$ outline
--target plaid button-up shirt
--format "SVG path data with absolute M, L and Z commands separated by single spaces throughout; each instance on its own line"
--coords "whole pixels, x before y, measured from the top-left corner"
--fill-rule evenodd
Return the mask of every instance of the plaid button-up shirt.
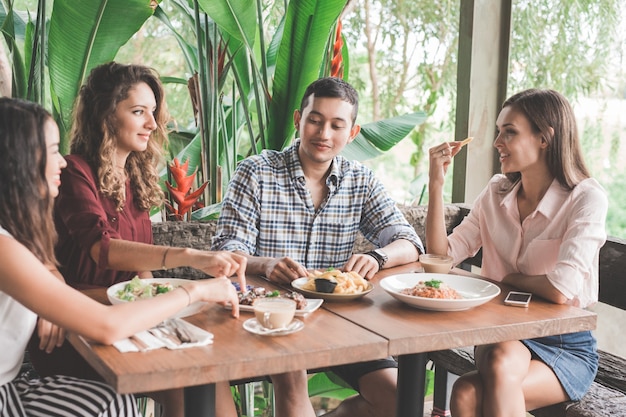
M 265 150 L 262 154 L 250 157 L 241 162 L 230 184 L 224 199 L 215 237 L 212 242 L 214 250 L 240 251 L 257 256 L 280 258 L 289 257 L 300 263 L 308 269 L 324 269 L 330 267 L 342 267 L 352 254 L 358 230 L 377 247 L 382 247 L 397 239 L 405 239 L 413 243 L 422 254 L 423 246 L 413 227 L 408 223 L 391 198 L 386 195 L 384 188 L 368 168 L 357 162 L 347 160 L 340 156 L 334 158 L 326 183 L 329 191 L 326 199 L 316 211 L 311 196 L 305 185 L 305 179 L 298 155 L 299 140 L 282 152 Z

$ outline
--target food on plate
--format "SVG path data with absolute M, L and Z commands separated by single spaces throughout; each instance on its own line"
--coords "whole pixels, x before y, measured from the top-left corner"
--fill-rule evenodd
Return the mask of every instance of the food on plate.
M 462 298 L 457 291 L 446 284 L 442 281 L 433 279 L 428 281 L 421 281 L 413 287 L 404 289 L 400 291 L 402 294 L 420 297 L 438 299 L 460 299 Z
M 301 294 L 295 291 L 291 291 L 282 295 L 282 297 L 294 300 L 296 303 L 296 308 L 297 310 L 301 310 L 305 308 L 308 304 L 308 303 L 305 297 Z
M 238 290 L 239 304 L 242 305 L 254 305 L 257 300 L 265 298 L 283 298 L 290 299 L 296 302 L 296 309 L 299 310 L 304 309 L 308 303 L 302 294 L 292 291 L 281 294 L 279 290 L 268 291 L 263 287 L 256 287 L 248 286 L 248 291 L 244 293 Z
M 123 288 L 116 293 L 116 297 L 125 301 L 134 301 L 140 298 L 151 298 L 157 295 L 169 292 L 175 288 L 174 286 L 167 282 L 165 283 L 160 283 L 152 282 L 154 283 L 145 282 L 136 275 L 132 280 L 127 283 Z
M 462 147 L 470 143 L 473 139 L 473 137 L 467 137 L 467 138 L 461 141 L 460 142 L 460 146 Z
M 316 279 L 326 279 L 337 283 L 332 293 L 335 294 L 358 294 L 363 292 L 369 288 L 369 283 L 356 272 L 343 272 L 337 269 L 331 268 L 325 271 L 314 271 L 309 273 L 308 280 L 302 285 L 302 289 L 309 291 L 316 291 Z
M 336 286 L 337 286 L 337 282 L 329 279 L 323 278 L 316 278 L 315 281 L 315 285 L 316 291 L 324 293 L 333 293 Z

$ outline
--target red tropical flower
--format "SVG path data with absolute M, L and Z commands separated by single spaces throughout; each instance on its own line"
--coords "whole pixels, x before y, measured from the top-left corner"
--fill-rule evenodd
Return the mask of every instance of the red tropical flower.
M 165 204 L 172 217 L 178 220 L 184 220 L 185 215 L 197 204 L 197 201 L 201 196 L 209 181 L 205 181 L 199 188 L 192 192 L 190 192 L 196 176 L 197 169 L 191 175 L 187 175 L 189 163 L 189 159 L 181 165 L 177 158 L 174 158 L 172 164 L 168 165 L 168 169 L 176 184 L 175 188 L 167 180 L 165 183 L 170 193 L 172 202 L 166 202 Z M 172 206 L 175 201 L 176 207 Z
M 343 78 L 343 60 L 342 56 L 343 42 L 342 38 L 341 33 L 342 26 L 341 21 L 338 21 L 336 31 L 335 41 L 333 47 L 333 56 L 331 62 L 331 67 L 330 76 L 335 77 Z

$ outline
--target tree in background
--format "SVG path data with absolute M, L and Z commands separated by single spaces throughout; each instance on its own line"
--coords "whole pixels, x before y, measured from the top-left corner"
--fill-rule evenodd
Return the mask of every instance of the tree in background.
M 426 138 L 429 132 L 443 128 L 448 130 L 453 128 L 453 118 L 448 119 L 443 126 L 432 117 L 440 107 L 448 108 L 455 98 L 459 11 L 460 7 L 459 1 L 439 1 L 419 0 L 407 1 L 385 0 L 362 0 L 363 7 L 354 8 L 345 27 L 346 37 L 358 47 L 353 53 L 358 64 L 353 64 L 354 81 L 361 91 L 366 91 L 370 94 L 363 99 L 363 107 L 373 120 L 391 116 L 400 111 L 420 108 L 430 118 L 411 134 L 411 139 L 415 146 L 410 162 L 414 168 L 413 177 L 418 175 Z
M 359 46 L 352 50 L 352 81 L 365 96 L 362 101 L 362 112 L 374 120 L 414 106 L 426 112 L 430 118 L 411 134 L 414 145 L 410 161 L 404 154 L 384 155 L 376 169 L 378 173 L 390 172 L 400 190 L 412 189 L 411 180 L 416 183 L 410 198 L 419 198 L 423 182 L 419 174 L 428 171 L 422 153 L 435 143 L 453 137 L 458 37 L 459 1 L 434 2 L 426 0 L 399 1 L 387 0 L 361 0 L 344 21 L 344 33 L 349 42 Z M 626 4 L 619 0 L 513 0 L 508 93 L 532 87 L 555 89 L 563 93 L 579 108 L 586 97 L 608 100 L 625 98 L 624 57 L 626 53 Z M 610 156 L 622 153 L 620 137 L 624 138 L 624 126 L 614 131 L 608 130 L 600 113 L 595 117 L 582 118 L 579 122 L 583 143 L 591 170 L 609 190 L 620 189 L 611 186 L 617 166 Z M 608 228 L 611 233 L 624 235 L 626 212 L 614 216 L 609 214 Z M 410 163 L 413 168 L 412 178 L 406 168 Z M 621 207 L 611 206 L 610 211 L 622 211 Z

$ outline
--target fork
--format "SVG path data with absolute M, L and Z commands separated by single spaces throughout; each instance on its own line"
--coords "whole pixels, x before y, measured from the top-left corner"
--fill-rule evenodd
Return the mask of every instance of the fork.
M 196 338 L 185 328 L 184 329 L 184 324 L 179 324 L 172 320 L 168 320 L 164 322 L 165 327 L 170 333 L 174 335 L 183 343 L 190 343 L 197 342 Z

